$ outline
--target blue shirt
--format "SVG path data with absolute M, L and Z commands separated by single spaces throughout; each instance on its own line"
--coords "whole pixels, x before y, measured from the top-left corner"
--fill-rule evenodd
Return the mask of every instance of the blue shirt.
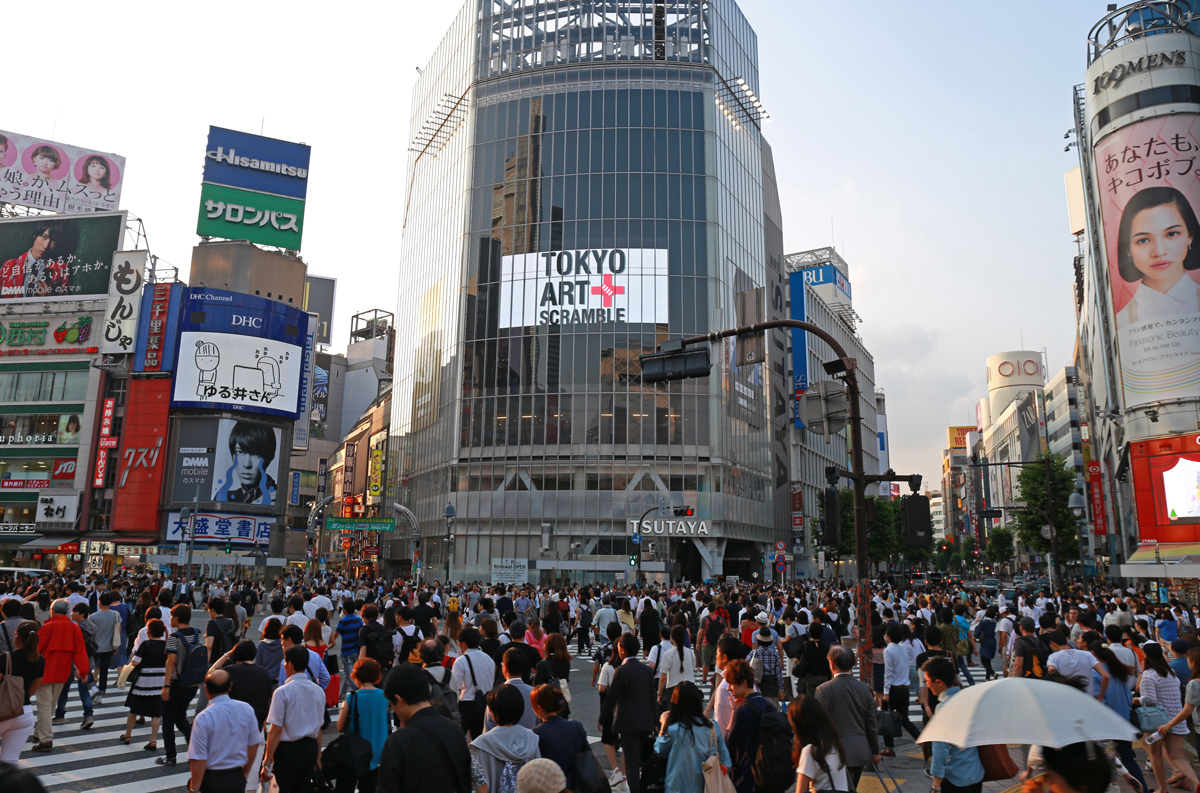
M 984 769 L 976 747 L 960 748 L 945 742 L 933 741 L 932 746 L 932 757 L 931 772 L 934 778 L 944 778 L 957 787 L 967 787 L 983 780 Z M 962 690 L 958 686 L 945 690 L 938 700 L 939 708 L 951 698 Z
M 389 735 L 389 709 L 386 697 L 383 691 L 377 688 L 367 689 L 363 688 L 351 693 L 348 698 L 352 701 L 350 715 L 347 722 L 349 731 L 355 731 L 355 714 L 358 728 L 355 733 L 369 742 L 372 748 L 372 756 L 370 771 L 378 768 L 383 747 Z
M 310 648 L 307 648 L 309 653 L 309 665 L 307 671 L 308 677 L 314 681 L 321 689 L 327 688 L 330 680 L 330 675 L 321 656 Z M 288 678 L 285 668 L 286 659 L 280 661 L 277 680 L 285 682 Z
M 336 629 L 341 638 L 341 648 L 340 653 L 343 657 L 348 656 L 357 656 L 359 652 L 359 643 L 358 638 L 360 630 L 364 624 L 361 618 L 355 613 L 341 618 L 337 625 Z
M 713 753 L 719 754 L 721 764 L 728 767 L 732 765 L 730 754 L 721 733 L 714 723 L 712 728 L 694 724 L 690 730 L 680 723 L 674 723 L 668 726 L 666 735 L 659 736 L 654 745 L 655 753 L 667 758 L 665 793 L 685 793 L 705 790 L 702 763 Z

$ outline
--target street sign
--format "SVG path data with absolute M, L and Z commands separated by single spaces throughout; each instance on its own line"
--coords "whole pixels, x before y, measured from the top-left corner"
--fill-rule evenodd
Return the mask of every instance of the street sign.
M 615 573 L 615 579 L 618 580 L 622 580 L 622 581 L 626 579 L 626 575 L 624 571 L 619 571 Z
M 177 556 L 177 564 L 182 565 L 186 563 L 186 553 L 185 544 L 181 542 L 178 547 Z
M 826 566 L 826 556 L 825 551 L 818 551 L 818 564 L 819 570 L 823 571 Z
M 839 382 L 828 380 L 815 382 L 797 401 L 797 412 L 805 428 L 816 434 L 824 435 L 827 442 L 832 434 L 839 432 L 846 426 L 849 416 L 849 397 L 846 387 Z
M 776 558 L 776 554 L 774 553 L 769 553 L 771 554 L 767 554 L 767 558 L 768 562 L 774 562 Z
M 631 540 L 634 545 L 640 545 L 641 541 L 641 534 L 634 533 Z
M 787 568 L 786 562 L 781 562 L 775 566 L 776 571 L 782 573 L 786 572 Z
M 777 541 L 775 544 L 775 550 L 781 552 L 785 550 L 786 546 L 783 541 Z

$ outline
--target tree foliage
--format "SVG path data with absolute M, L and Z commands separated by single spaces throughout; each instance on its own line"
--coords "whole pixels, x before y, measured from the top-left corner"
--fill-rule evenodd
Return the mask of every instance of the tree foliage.
M 1067 466 L 1065 458 L 1045 452 L 1035 459 L 1042 465 L 1022 467 L 1018 476 L 1021 497 L 1031 509 L 1014 510 L 1017 539 L 1039 553 L 1049 553 L 1052 541 L 1042 536 L 1041 529 L 1048 523 L 1044 514 L 1052 506 L 1054 523 L 1058 536 L 1060 561 L 1078 557 L 1077 520 L 1068 507 L 1068 501 L 1076 486 L 1076 474 Z M 1052 500 L 1047 498 L 1047 474 L 1045 464 L 1046 459 L 1050 461 L 1050 478 Z
M 994 528 L 989 531 L 988 542 L 984 554 L 987 560 L 995 564 L 1004 564 L 1011 560 L 1014 554 L 1014 533 L 1006 527 Z

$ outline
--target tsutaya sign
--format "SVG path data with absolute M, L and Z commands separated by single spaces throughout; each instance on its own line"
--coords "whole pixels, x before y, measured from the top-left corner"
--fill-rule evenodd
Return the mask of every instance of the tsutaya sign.
M 668 278 L 668 252 L 664 249 L 590 249 L 584 250 L 531 253 L 502 257 L 499 328 L 516 328 L 545 325 L 584 324 L 613 322 L 665 324 L 669 322 Z
M 641 521 L 633 520 L 628 520 L 631 534 L 669 534 L 697 536 L 702 535 L 707 536 L 711 534 L 707 521 L 701 520 L 645 520 Z

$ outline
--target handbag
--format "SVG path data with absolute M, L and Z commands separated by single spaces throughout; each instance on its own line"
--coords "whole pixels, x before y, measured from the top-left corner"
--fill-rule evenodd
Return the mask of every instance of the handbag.
M 326 778 L 335 779 L 350 777 L 357 778 L 369 772 L 373 751 L 371 743 L 358 734 L 357 691 L 350 695 L 351 724 L 349 729 L 331 741 L 325 748 L 321 755 L 321 766 Z
M 572 771 L 575 793 L 610 793 L 611 789 L 607 776 L 600 767 L 593 753 L 585 732 L 580 725 L 583 748 L 575 754 L 572 765 Z
M 119 614 L 117 620 L 114 626 L 112 637 L 112 646 L 114 652 L 119 652 L 121 647 L 123 631 L 120 617 Z
M 120 668 L 117 680 L 117 688 L 124 690 L 127 685 L 132 686 L 140 675 L 140 665 L 129 663 Z
M 548 660 L 544 660 L 540 663 L 545 664 L 545 670 L 548 678 L 556 683 L 563 696 L 565 702 L 570 706 L 572 699 L 568 678 L 555 678 L 552 670 L 549 665 Z
M 10 720 L 22 715 L 24 710 L 25 692 L 23 678 L 12 674 L 12 652 L 5 654 L 6 662 L 6 667 L 3 678 L 0 682 L 0 721 Z
M 718 747 L 716 741 L 715 727 L 711 727 L 710 731 L 709 754 L 702 764 L 702 770 L 704 782 L 704 793 L 735 793 L 735 789 L 731 780 L 721 765 Z
M 1017 776 L 1019 769 L 1009 753 L 1007 745 L 1001 744 L 977 746 L 979 757 L 984 769 L 983 782 L 1007 780 Z
M 1163 707 L 1157 704 L 1151 705 L 1146 705 L 1142 704 L 1137 711 L 1139 729 L 1144 733 L 1150 733 L 1169 722 L 1171 718 Z
M 754 674 L 756 684 L 761 684 L 763 677 L 763 663 L 760 658 L 757 657 L 757 652 L 753 651 L 751 654 L 750 663 L 751 668 Z
M 898 738 L 903 734 L 903 729 L 900 714 L 894 711 L 886 710 L 888 711 L 880 711 L 877 715 L 877 730 L 879 735 L 883 737 Z

